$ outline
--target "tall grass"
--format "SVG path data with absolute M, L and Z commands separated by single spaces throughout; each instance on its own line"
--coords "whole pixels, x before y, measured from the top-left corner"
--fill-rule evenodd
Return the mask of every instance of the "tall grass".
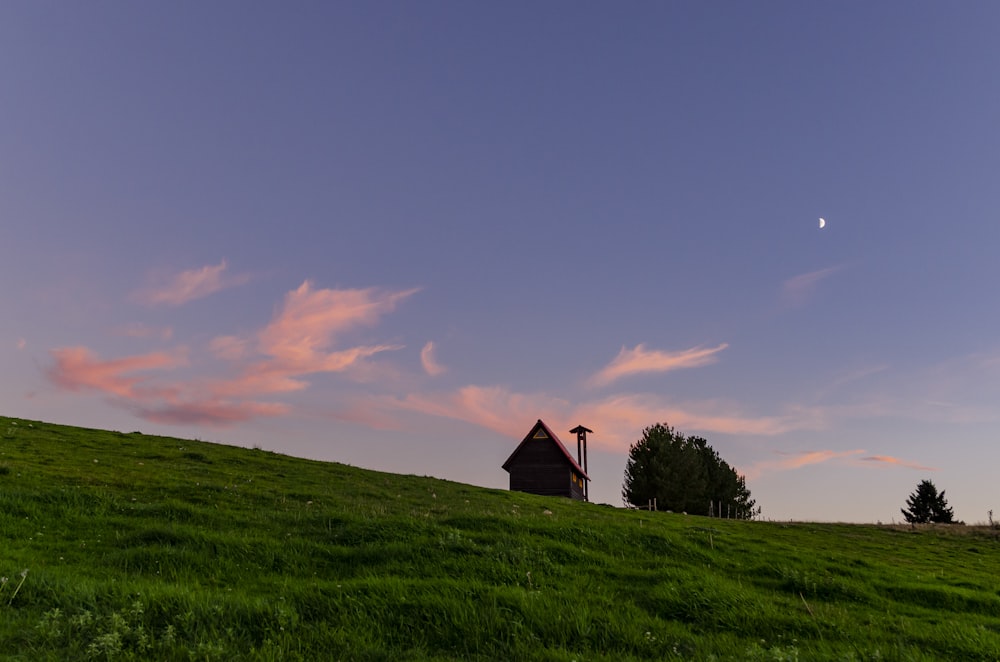
M 16 660 L 435 660 L 939 660 L 1000 658 L 1000 549 L 993 529 L 924 528 L 741 522 L 631 511 L 291 458 L 279 454 L 191 441 L 2 419 L 0 428 L 0 540 L 0 649 L 0 658 Z

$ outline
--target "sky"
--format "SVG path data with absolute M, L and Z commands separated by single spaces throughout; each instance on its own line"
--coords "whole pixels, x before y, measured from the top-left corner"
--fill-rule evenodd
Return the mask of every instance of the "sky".
M 500 466 L 540 417 L 575 451 L 573 426 L 589 427 L 590 500 L 619 506 L 628 447 L 654 422 L 705 438 L 745 479 L 765 519 L 898 523 L 906 498 L 924 478 L 943 490 L 958 519 L 981 523 L 1000 502 L 994 474 L 1000 462 L 1000 259 L 1000 165 L 999 4 L 991 2 L 495 2 L 14 2 L 0 4 L 0 415 L 259 447 L 292 455 L 506 489 L 509 477 Z

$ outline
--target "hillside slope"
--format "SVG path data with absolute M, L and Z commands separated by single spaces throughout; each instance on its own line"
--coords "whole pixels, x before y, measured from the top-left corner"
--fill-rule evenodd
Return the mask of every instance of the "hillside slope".
M 0 658 L 20 660 L 114 659 L 203 660 L 375 660 L 880 659 L 999 659 L 1000 648 L 1000 545 L 993 530 L 898 529 L 869 526 L 742 522 L 633 511 L 501 491 L 427 478 L 395 475 L 203 442 L 85 429 L 3 417 L 0 427 L 0 576 Z

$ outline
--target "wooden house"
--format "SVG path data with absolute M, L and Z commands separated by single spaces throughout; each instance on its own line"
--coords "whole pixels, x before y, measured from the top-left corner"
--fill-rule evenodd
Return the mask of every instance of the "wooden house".
M 560 440 L 540 418 L 502 466 L 510 474 L 510 490 L 550 496 L 562 496 L 580 500 L 588 500 L 588 478 L 586 471 L 586 433 L 591 431 L 581 425 L 570 431 L 578 435 L 578 458 L 574 459 Z

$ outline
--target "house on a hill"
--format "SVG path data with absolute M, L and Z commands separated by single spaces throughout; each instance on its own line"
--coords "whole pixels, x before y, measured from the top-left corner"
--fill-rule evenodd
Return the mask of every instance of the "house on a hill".
M 588 500 L 588 488 L 589 478 L 586 472 L 586 434 L 592 431 L 580 425 L 569 432 L 577 434 L 578 448 L 578 458 L 574 459 L 564 445 L 546 424 L 540 418 L 502 466 L 510 474 L 510 490 L 550 496 L 560 496 L 581 500 Z

